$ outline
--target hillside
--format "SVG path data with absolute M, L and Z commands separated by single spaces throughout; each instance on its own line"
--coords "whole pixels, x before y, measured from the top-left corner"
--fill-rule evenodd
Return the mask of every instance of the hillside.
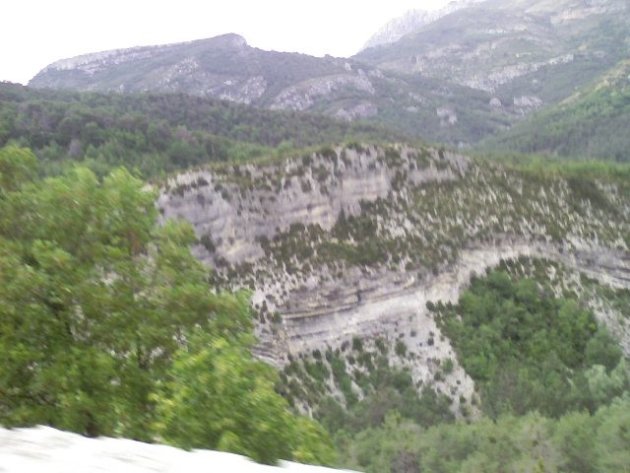
M 248 287 L 254 291 L 253 303 L 258 312 L 259 355 L 286 370 L 289 398 L 305 411 L 317 407 L 323 396 L 332 395 L 345 404 L 356 394 L 360 398 L 370 391 L 371 384 L 350 345 L 374 358 L 383 349 L 387 366 L 407 369 L 415 384 L 430 385 L 448 395 L 455 411 L 475 393 L 475 383 L 457 361 L 453 347 L 427 309 L 428 303 L 455 303 L 471 277 L 505 261 L 527 257 L 555 263 L 568 274 L 582 274 L 616 290 L 627 290 L 630 236 L 628 225 L 630 207 L 627 176 L 597 178 L 586 174 L 558 176 L 510 170 L 439 150 L 353 145 L 345 148 L 327 149 L 282 163 L 259 166 L 243 165 L 217 170 L 188 172 L 170 180 L 157 202 L 163 218 L 183 218 L 193 225 L 200 243 L 195 249 L 196 256 L 217 269 L 217 282 L 233 287 Z M 630 337 L 623 312 L 603 310 L 596 313 L 630 354 Z M 323 364 L 328 377 L 302 371 L 294 362 L 315 363 L 324 353 L 336 355 Z M 447 377 L 438 375 L 447 358 L 453 363 Z M 335 359 L 345 367 L 333 377 Z
M 626 162 L 630 161 L 630 144 L 627 131 L 630 127 L 630 61 L 625 60 L 591 84 L 582 88 L 559 104 L 547 108 L 519 123 L 508 131 L 488 140 L 480 147 L 491 150 L 505 150 L 558 155 L 566 157 L 588 156 Z
M 284 153 L 295 148 L 299 149 L 324 143 L 367 139 L 381 141 L 400 139 L 400 135 L 373 125 L 341 121 L 317 115 L 282 111 L 268 111 L 216 99 L 192 97 L 184 94 L 132 94 L 128 95 L 41 90 L 6 83 L 0 85 L 0 147 L 11 140 L 32 148 L 38 156 L 44 172 L 55 173 L 68 163 L 81 162 L 90 166 L 101 174 L 116 166 L 122 165 L 139 170 L 146 178 L 203 164 L 241 160 Z
M 299 54 L 264 51 L 247 45 L 244 39 L 235 34 L 187 43 L 109 51 L 59 61 L 48 66 L 29 82 L 32 87 L 106 92 L 129 93 L 145 92 L 178 93 L 229 100 L 262 108 L 315 113 L 347 121 L 362 120 L 430 141 L 467 144 L 475 142 L 507 124 L 513 112 L 511 106 L 500 112 L 491 107 L 489 94 L 468 87 L 418 76 L 412 77 L 383 71 L 355 60 L 329 57 L 317 58 Z
M 574 0 L 547 1 L 487 0 L 458 10 L 420 27 L 397 42 L 364 50 L 354 57 L 383 69 L 441 79 L 489 92 L 498 100 L 497 104 L 512 105 L 522 108 L 524 114 L 545 104 L 554 103 L 570 95 L 575 87 L 586 84 L 628 55 L 629 5 L 623 0 L 588 1 Z
M 605 438 L 623 433 L 628 419 L 615 414 L 630 389 L 630 254 L 630 193 L 627 167 L 601 164 L 554 167 L 509 167 L 436 148 L 356 143 L 263 160 L 197 167 L 147 185 L 123 169 L 114 169 L 100 179 L 86 168 L 70 167 L 59 176 L 38 180 L 33 154 L 12 146 L 0 149 L 0 346 L 9 361 L 0 368 L 0 421 L 11 426 L 46 424 L 91 436 L 113 435 L 189 448 L 224 449 L 270 464 L 281 458 L 381 471 L 383 463 L 422 464 L 427 471 L 442 471 L 426 452 L 434 450 L 432 432 L 442 436 L 439 444 L 458 445 L 458 432 L 473 432 L 484 465 L 505 457 L 491 445 L 495 430 L 511 424 L 538 429 L 547 449 L 539 453 L 525 437 L 505 427 L 511 462 L 535 462 L 547 466 L 571 462 L 577 455 L 552 433 L 565 431 L 565 422 L 597 431 L 597 452 L 581 460 L 585 464 L 623 464 L 624 447 Z M 398 424 L 416 433 L 398 449 L 380 450 Z M 453 465 L 474 460 L 465 448 L 453 454 Z M 615 454 L 611 461 L 601 448 Z

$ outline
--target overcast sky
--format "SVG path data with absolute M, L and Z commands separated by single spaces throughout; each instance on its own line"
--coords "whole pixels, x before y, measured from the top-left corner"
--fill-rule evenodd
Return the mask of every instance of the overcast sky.
M 313 55 L 349 56 L 357 52 L 369 37 L 390 19 L 414 8 L 434 9 L 447 4 L 447 0 L 168 0 L 2 0 L 2 24 L 0 28 L 0 80 L 25 83 L 42 68 L 56 60 L 91 52 L 142 45 L 151 45 L 205 38 L 231 32 L 243 35 L 250 45 L 264 49 L 301 52 Z

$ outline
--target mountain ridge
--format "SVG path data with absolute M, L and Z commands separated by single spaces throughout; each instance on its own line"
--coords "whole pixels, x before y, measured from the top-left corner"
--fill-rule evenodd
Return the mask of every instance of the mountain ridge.
M 110 51 L 55 62 L 36 75 L 30 82 L 32 86 L 121 93 L 147 92 L 178 93 L 213 97 L 263 108 L 312 112 L 350 121 L 363 120 L 432 142 L 441 142 L 458 147 L 469 147 L 488 137 L 508 129 L 524 117 L 561 101 L 605 72 L 630 53 L 630 23 L 627 4 L 622 0 L 561 0 L 552 3 L 547 0 L 523 1 L 476 0 L 450 4 L 432 21 L 414 29 L 394 43 L 369 48 L 350 58 L 316 57 L 301 54 L 266 51 L 249 46 L 241 36 L 232 34 L 184 43 Z
M 489 105 L 489 97 L 484 93 L 463 87 L 417 77 L 408 77 L 394 73 L 386 74 L 376 68 L 348 59 L 327 57 L 317 58 L 301 54 L 265 51 L 249 46 L 238 35 L 226 35 L 193 42 L 101 53 L 56 62 L 32 79 L 30 87 L 125 93 L 181 93 L 222 99 L 262 108 L 316 113 L 347 121 L 362 120 L 400 130 L 406 135 L 453 143 L 472 143 L 480 138 L 480 128 L 485 134 L 508 123 L 512 111 L 498 112 Z

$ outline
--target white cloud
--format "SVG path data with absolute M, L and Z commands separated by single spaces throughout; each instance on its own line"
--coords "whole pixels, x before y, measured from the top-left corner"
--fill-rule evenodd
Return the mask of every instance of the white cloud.
M 24 83 L 47 64 L 59 59 L 102 50 L 142 45 L 158 44 L 205 38 L 231 32 L 243 35 L 252 46 L 283 51 L 295 51 L 313 55 L 349 56 L 357 52 L 371 34 L 390 19 L 414 8 L 435 9 L 445 4 L 448 0 L 393 0 L 370 2 L 355 0 L 324 0 L 314 1 L 278 0 L 205 0 L 111 0 L 104 2 L 77 0 L 4 0 L 3 5 L 3 24 L 0 30 L 0 79 Z

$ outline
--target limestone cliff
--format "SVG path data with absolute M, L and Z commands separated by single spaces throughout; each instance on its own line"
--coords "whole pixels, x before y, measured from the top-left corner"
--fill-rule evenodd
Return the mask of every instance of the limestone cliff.
M 442 150 L 352 145 L 344 148 L 329 149 L 290 160 L 187 172 L 170 180 L 157 201 L 164 218 L 182 218 L 192 222 L 201 243 L 194 249 L 199 259 L 216 268 L 218 278 L 253 290 L 253 304 L 258 313 L 259 356 L 279 366 L 321 350 L 344 350 L 356 339 L 362 339 L 369 350 L 378 342 L 388 347 L 391 365 L 409 367 L 415 382 L 430 383 L 455 399 L 471 397 L 474 383 L 458 365 L 444 377 L 437 376 L 444 361 L 456 358 L 448 339 L 442 336 L 427 307 L 427 302 L 455 302 L 473 274 L 479 274 L 507 259 L 530 257 L 559 263 L 570 272 L 581 273 L 612 288 L 630 289 L 630 195 L 622 184 L 595 181 L 585 184 L 578 180 L 530 175 L 487 164 L 482 166 L 465 157 Z M 620 313 L 601 309 L 599 318 L 611 327 L 630 355 L 630 329 Z M 404 354 L 395 352 L 401 342 L 405 347 Z

